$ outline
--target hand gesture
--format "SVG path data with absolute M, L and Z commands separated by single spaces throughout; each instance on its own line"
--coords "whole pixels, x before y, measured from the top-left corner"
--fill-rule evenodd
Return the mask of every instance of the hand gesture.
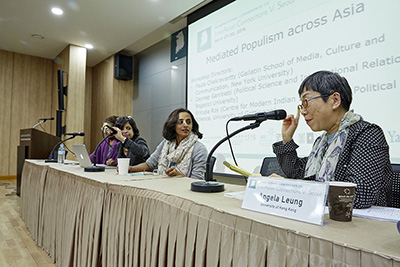
M 111 166 L 116 166 L 117 164 L 113 158 L 111 158 L 106 161 L 106 165 Z
M 122 142 L 126 139 L 125 138 L 122 134 L 122 132 L 118 127 L 114 127 L 112 128 L 118 132 L 114 135 L 116 139 L 120 141 L 121 142 Z
M 288 115 L 283 121 L 282 128 L 282 140 L 284 144 L 292 140 L 293 138 L 293 136 L 297 128 L 299 119 L 300 117 L 300 110 L 298 109 L 297 115 L 295 118 L 293 114 Z

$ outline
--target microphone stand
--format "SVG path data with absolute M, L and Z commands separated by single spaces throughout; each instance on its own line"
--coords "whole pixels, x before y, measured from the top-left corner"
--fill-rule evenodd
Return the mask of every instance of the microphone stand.
M 33 129 L 42 124 L 48 120 L 52 120 L 55 118 L 47 118 L 45 119 L 40 119 L 40 122 L 39 122 L 32 127 L 32 129 Z
M 191 183 L 191 190 L 197 192 L 204 192 L 208 193 L 215 192 L 220 192 L 224 191 L 224 184 L 217 182 L 213 177 L 213 170 L 211 169 L 210 162 L 212 156 L 215 150 L 224 142 L 230 138 L 243 131 L 250 129 L 254 129 L 260 126 L 264 119 L 260 119 L 248 125 L 237 130 L 225 137 L 216 144 L 212 149 L 208 155 L 206 163 L 205 181 L 197 181 Z
M 33 129 L 40 125 L 41 124 L 42 124 L 47 120 L 43 120 L 39 122 L 32 127 L 32 129 Z
M 103 143 L 106 139 L 114 134 L 115 133 L 110 133 L 110 134 L 103 138 L 98 144 L 95 149 L 94 154 L 94 161 L 93 166 L 87 167 L 84 168 L 84 171 L 87 172 L 100 172 L 105 171 L 105 167 L 101 166 L 96 166 L 96 164 L 97 158 L 96 160 L 97 155 L 97 151 L 101 143 Z
M 44 161 L 47 163 L 57 163 L 58 161 L 56 157 L 54 157 L 54 154 L 55 150 L 60 144 L 65 142 L 76 137 L 75 135 L 73 136 L 72 136 L 66 139 L 61 141 L 55 145 L 50 154 L 47 160 Z

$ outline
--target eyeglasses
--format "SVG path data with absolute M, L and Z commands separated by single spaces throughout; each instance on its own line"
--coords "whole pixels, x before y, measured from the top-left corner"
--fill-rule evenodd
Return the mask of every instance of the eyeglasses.
M 303 99 L 301 104 L 299 106 L 298 104 L 298 108 L 302 113 L 304 110 L 304 109 L 308 108 L 308 102 L 311 100 L 316 99 L 322 97 L 328 96 L 331 94 L 323 94 L 325 95 L 321 95 L 314 97 L 306 99 Z

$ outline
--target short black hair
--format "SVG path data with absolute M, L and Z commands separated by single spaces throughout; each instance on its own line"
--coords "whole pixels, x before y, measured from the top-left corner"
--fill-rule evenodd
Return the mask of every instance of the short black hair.
M 352 91 L 348 81 L 337 73 L 335 73 L 328 71 L 317 71 L 304 79 L 299 88 L 298 92 L 300 97 L 303 91 L 307 91 L 311 90 L 317 92 L 318 92 L 322 95 L 327 95 L 321 98 L 326 102 L 329 96 L 336 92 L 340 93 L 342 107 L 347 111 L 349 111 L 352 100 Z
M 119 116 L 112 116 L 108 117 L 102 122 L 105 123 L 111 124 L 111 126 L 115 126 L 116 120 L 118 117 Z
M 120 128 L 122 130 L 124 126 L 127 122 L 131 125 L 132 128 L 134 133 L 134 137 L 136 137 L 140 135 L 139 133 L 139 129 L 137 127 L 135 122 L 131 116 L 121 116 L 116 119 L 116 127 Z
M 179 114 L 183 112 L 187 112 L 191 116 L 192 120 L 192 132 L 197 135 L 200 140 L 203 136 L 203 134 L 199 132 L 199 125 L 195 119 L 193 115 L 189 110 L 182 108 L 178 108 L 171 112 L 166 121 L 164 124 L 163 130 L 162 134 L 164 138 L 170 141 L 172 141 L 176 139 L 176 132 L 175 127 L 179 118 Z

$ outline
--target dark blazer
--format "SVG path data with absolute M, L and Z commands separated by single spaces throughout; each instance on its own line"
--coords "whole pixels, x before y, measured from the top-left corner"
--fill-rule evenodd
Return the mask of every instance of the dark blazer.
M 387 206 L 391 204 L 392 171 L 390 163 L 389 148 L 382 130 L 379 126 L 365 121 L 359 121 L 351 126 L 345 144 L 338 161 L 335 171 L 334 177 L 335 181 L 343 181 L 355 183 L 357 184 L 354 208 L 367 208 L 373 205 Z M 308 158 L 298 158 L 296 151 L 298 146 L 293 140 L 285 144 L 278 142 L 273 145 L 273 150 L 282 168 L 288 178 L 300 179 L 315 180 L 315 176 L 309 177 L 304 177 L 305 168 Z
M 132 166 L 145 162 L 148 157 L 149 159 L 150 153 L 150 151 L 148 147 L 147 143 L 144 139 L 139 136 L 137 136 L 132 139 L 128 139 L 128 137 L 123 143 L 121 142 L 118 146 L 118 158 L 130 158 L 130 166 Z M 126 156 L 123 152 L 124 147 L 128 149 L 128 152 Z

